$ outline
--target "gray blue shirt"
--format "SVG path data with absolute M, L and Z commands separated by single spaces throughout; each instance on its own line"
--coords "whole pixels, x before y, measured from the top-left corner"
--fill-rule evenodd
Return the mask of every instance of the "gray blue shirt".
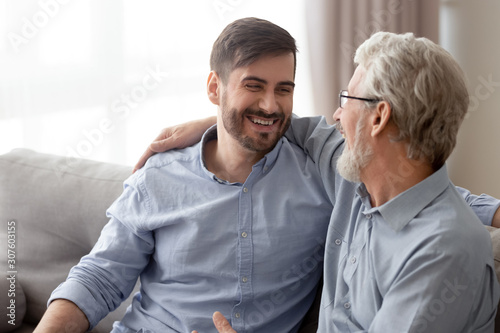
M 489 234 L 477 217 L 450 182 L 444 166 L 425 180 L 379 207 L 371 207 L 369 194 L 363 184 L 357 189 L 348 226 L 340 246 L 339 258 L 330 258 L 326 252 L 325 284 L 323 293 L 319 332 L 493 332 L 495 315 L 500 295 L 492 257 L 492 248 Z M 327 248 L 336 247 L 337 234 L 331 232 Z

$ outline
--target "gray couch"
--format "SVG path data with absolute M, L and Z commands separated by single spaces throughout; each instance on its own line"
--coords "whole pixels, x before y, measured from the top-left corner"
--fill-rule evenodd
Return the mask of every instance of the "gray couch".
M 46 303 L 52 290 L 65 280 L 70 268 L 78 262 L 80 258 L 91 250 L 107 220 L 105 212 L 108 207 L 122 192 L 122 183 L 131 173 L 131 167 L 45 154 L 23 149 L 17 149 L 0 157 L 0 244 L 1 253 L 0 270 L 7 277 L 0 279 L 0 307 L 5 313 L 0 311 L 0 332 L 32 332 L 46 309 Z M 126 300 L 119 309 L 108 315 L 92 332 L 109 332 L 114 321 L 121 318 L 131 300 Z M 497 272 L 500 277 L 500 230 L 490 228 Z M 315 331 L 318 306 L 317 302 L 310 312 L 301 333 Z M 15 326 L 8 323 L 15 314 Z
M 15 227 L 15 274 L 15 304 L 16 326 L 20 326 L 15 332 L 32 332 L 46 309 L 46 303 L 52 290 L 65 280 L 70 268 L 78 262 L 81 257 L 90 251 L 99 236 L 101 230 L 107 221 L 105 214 L 106 209 L 122 191 L 122 183 L 131 173 L 130 167 L 43 154 L 23 149 L 17 149 L 0 157 L 0 220 L 2 224 L 0 235 L 1 253 L 7 254 L 9 223 Z M 126 303 L 106 317 L 92 332 L 109 332 L 113 321 L 119 319 L 125 313 Z M 1 305 L 4 312 L 13 297 L 6 297 L 12 280 L 2 279 Z M 11 319 L 2 313 L 0 321 L 0 332 L 6 332 L 13 327 L 6 321 Z M 0 269 L 2 273 L 13 270 L 8 268 L 5 254 L 0 262 Z
M 2 224 L 0 231 L 0 251 L 2 258 L 0 262 L 0 272 L 16 279 L 0 278 L 0 333 L 13 331 L 17 333 L 32 332 L 46 309 L 46 303 L 52 291 L 65 280 L 71 267 L 77 263 L 81 257 L 89 252 L 97 240 L 101 230 L 108 220 L 104 212 L 122 192 L 124 180 L 131 174 L 132 167 L 45 154 L 25 149 L 17 149 L 0 156 L 0 220 Z M 122 318 L 130 299 L 105 318 L 92 332 L 98 333 L 109 332 L 114 321 Z M 303 326 L 302 332 L 315 332 L 317 313 L 317 303 Z M 8 261 L 8 245 L 15 246 L 10 253 L 12 262 Z M 10 305 L 11 299 L 15 301 L 14 307 Z M 9 315 L 15 315 L 14 322 Z M 15 283 L 11 288 L 11 281 Z M 9 321 L 17 325 L 12 326 Z

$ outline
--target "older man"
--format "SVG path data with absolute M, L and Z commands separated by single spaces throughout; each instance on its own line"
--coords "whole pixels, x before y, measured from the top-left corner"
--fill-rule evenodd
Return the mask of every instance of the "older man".
M 468 95 L 462 71 L 449 53 L 439 46 L 424 38 L 416 38 L 411 34 L 399 35 L 388 33 L 377 33 L 359 47 L 354 60 L 358 65 L 346 91 L 340 94 L 340 106 L 334 116 L 346 138 L 346 146 L 337 164 L 338 172 L 347 180 L 363 183 L 357 188 L 345 237 L 346 245 L 341 252 L 339 262 L 334 266 L 325 258 L 325 288 L 323 293 L 319 332 L 351 331 L 393 332 L 493 332 L 495 315 L 500 293 L 494 269 L 489 235 L 448 178 L 445 162 L 454 148 L 459 127 L 468 109 Z

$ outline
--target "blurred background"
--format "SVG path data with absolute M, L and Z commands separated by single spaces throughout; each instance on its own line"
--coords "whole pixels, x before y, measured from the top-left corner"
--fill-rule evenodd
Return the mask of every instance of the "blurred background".
M 500 197 L 500 159 L 498 126 L 500 122 L 500 25 L 500 0 L 171 0 L 1 0 L 0 5 L 0 139 L 0 155 L 20 146 L 48 153 L 103 161 L 133 166 L 148 145 L 163 127 L 215 114 L 217 109 L 206 98 L 205 86 L 209 71 L 209 56 L 213 42 L 226 25 L 238 18 L 254 16 L 270 20 L 288 30 L 296 39 L 299 47 L 294 112 L 300 116 L 325 115 L 329 121 L 337 106 L 338 91 L 346 87 L 353 72 L 352 55 L 358 45 L 376 31 L 411 32 L 438 42 L 454 55 L 468 76 L 471 101 L 469 113 L 460 132 L 458 145 L 448 165 L 452 181 L 477 193 L 486 193 Z

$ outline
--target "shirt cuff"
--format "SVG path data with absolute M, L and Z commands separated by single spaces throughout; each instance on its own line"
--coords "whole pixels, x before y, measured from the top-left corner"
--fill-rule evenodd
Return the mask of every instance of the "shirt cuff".
M 100 308 L 91 292 L 82 284 L 75 280 L 67 280 L 56 288 L 52 293 L 47 303 L 47 306 L 53 301 L 57 299 L 63 299 L 68 300 L 77 305 L 80 310 L 84 313 L 88 320 L 90 325 L 88 331 L 91 331 L 107 313 L 103 313 L 103 311 L 99 311 Z

